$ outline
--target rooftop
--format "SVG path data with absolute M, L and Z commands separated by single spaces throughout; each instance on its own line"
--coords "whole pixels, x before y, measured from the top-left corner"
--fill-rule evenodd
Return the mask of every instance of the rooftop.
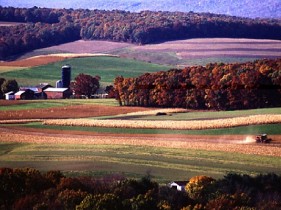
M 50 88 L 52 87 L 48 88 L 44 91 L 47 92 L 63 92 L 69 89 L 67 88 Z

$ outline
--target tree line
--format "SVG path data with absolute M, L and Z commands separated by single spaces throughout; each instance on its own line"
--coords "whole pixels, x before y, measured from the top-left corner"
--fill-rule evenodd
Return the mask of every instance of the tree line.
M 198 109 L 206 109 L 227 110 L 256 108 L 273 107 L 278 107 L 281 103 L 281 59 L 270 60 L 266 59 L 252 62 L 229 64 L 217 63 L 205 65 L 207 67 L 197 66 L 187 67 L 183 69 L 172 69 L 168 71 L 163 71 L 155 73 L 147 73 L 135 78 L 125 78 L 121 76 L 117 77 L 114 82 L 114 86 L 116 93 L 116 97 L 120 105 L 133 106 L 172 107 L 176 107 Z
M 177 12 L 160 12 L 144 11 L 137 13 L 115 10 L 111 11 L 79 9 L 75 10 L 71 9 L 51 9 L 34 7 L 28 9 L 24 8 L 0 7 L 0 21 L 22 22 L 24 24 L 17 26 L 1 27 L 0 34 L 0 59 L 4 59 L 14 55 L 35 49 L 59 44 L 81 39 L 89 40 L 94 39 L 143 44 L 172 40 L 192 38 L 217 37 L 271 39 L 281 39 L 281 21 L 277 19 L 253 19 L 206 13 L 195 13 L 191 12 L 187 13 Z
M 275 174 L 268 174 L 253 176 L 230 173 L 220 179 L 216 180 L 211 177 L 203 176 L 196 176 L 189 179 L 184 191 L 179 191 L 151 180 L 151 176 L 147 175 L 138 180 L 134 179 L 129 179 L 119 175 L 113 175 L 101 178 L 85 177 L 66 177 L 59 171 L 50 171 L 42 173 L 35 169 L 27 168 L 22 169 L 0 168 L 0 209 L 13 209 L 17 210 L 22 209 L 54 209 L 58 210 L 71 209 L 88 210 L 92 209 L 99 210 L 160 210 L 217 209 L 281 209 L 281 177 Z

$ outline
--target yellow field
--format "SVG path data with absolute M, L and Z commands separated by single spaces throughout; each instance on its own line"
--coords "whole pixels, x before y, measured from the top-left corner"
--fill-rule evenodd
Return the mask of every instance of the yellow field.
M 43 123 L 47 125 L 70 126 L 100 127 L 117 128 L 129 128 L 152 129 L 163 129 L 186 130 L 214 129 L 221 128 L 228 128 L 240 126 L 254 125 L 267 124 L 281 123 L 281 114 L 277 115 L 258 115 L 243 117 L 238 117 L 225 119 L 209 120 L 201 120 L 179 121 L 155 121 L 133 120 L 102 120 L 80 119 L 53 120 L 45 120 Z
M 26 69 L 26 67 L 22 67 L 12 66 L 0 66 L 0 73 L 11 72 L 9 71 L 19 70 Z

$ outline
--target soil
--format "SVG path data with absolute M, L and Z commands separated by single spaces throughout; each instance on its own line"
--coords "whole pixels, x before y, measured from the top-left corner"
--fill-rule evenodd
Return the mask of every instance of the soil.
M 60 61 L 67 59 L 66 57 L 56 56 L 42 56 L 40 57 L 34 57 L 32 58 L 19 60 L 7 62 L 0 62 L 0 66 L 5 66 L 22 67 L 31 67 L 43 65 Z
M 0 111 L 0 120 L 6 120 L 29 119 L 56 119 L 77 118 L 91 117 L 108 116 L 122 114 L 133 112 L 152 110 L 148 108 L 138 107 L 124 107 L 114 106 L 90 105 L 70 105 L 72 106 L 52 107 L 53 108 L 35 109 L 22 110 L 12 111 Z M 28 103 L 23 101 L 21 102 L 15 101 L 17 102 L 7 101 L 1 100 L 0 105 L 11 105 L 21 103 Z

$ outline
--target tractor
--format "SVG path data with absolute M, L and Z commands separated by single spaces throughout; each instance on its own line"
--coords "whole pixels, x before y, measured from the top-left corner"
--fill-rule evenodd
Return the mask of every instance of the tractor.
M 261 135 L 257 135 L 256 138 L 256 143 L 269 143 L 273 140 L 269 138 L 268 139 L 267 134 L 259 134 Z

